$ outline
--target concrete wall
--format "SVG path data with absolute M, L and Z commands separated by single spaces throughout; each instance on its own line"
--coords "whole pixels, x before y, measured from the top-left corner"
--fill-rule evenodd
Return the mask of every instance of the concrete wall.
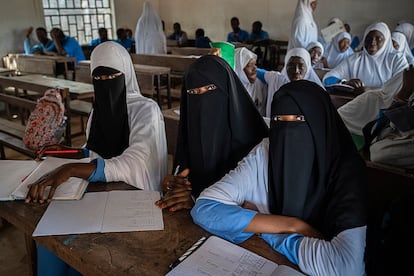
M 287 40 L 289 33 L 291 21 L 296 4 L 294 0 L 186 0 L 151 0 L 161 17 L 165 21 L 166 33 L 172 32 L 172 24 L 177 21 L 181 23 L 183 30 L 187 31 L 189 37 L 193 39 L 196 28 L 203 27 L 207 35 L 213 40 L 225 40 L 227 34 L 231 29 L 229 20 L 233 16 L 239 16 L 242 28 L 250 31 L 252 22 L 256 20 L 261 20 L 265 29 L 269 32 L 271 38 Z M 414 24 L 414 0 L 396 0 L 392 1 L 384 0 L 318 0 L 318 7 L 314 15 L 319 28 L 325 27 L 331 17 L 338 17 L 350 23 L 352 29 L 351 32 L 362 36 L 365 27 L 378 19 L 386 22 L 393 30 L 399 20 L 406 20 Z M 0 55 L 4 56 L 7 52 L 22 52 L 24 35 L 28 26 L 44 26 L 41 0 L 15 0 L 11 1 L 1 0 L 2 8 L 0 12 L 1 23 L 0 32 Z M 141 13 L 143 0 L 112 0 L 115 5 L 115 18 L 116 24 L 115 29 L 119 27 L 129 27 L 134 31 L 138 19 Z

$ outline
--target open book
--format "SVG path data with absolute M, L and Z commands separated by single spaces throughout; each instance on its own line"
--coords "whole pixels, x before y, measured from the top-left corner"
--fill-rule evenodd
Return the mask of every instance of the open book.
M 164 230 L 162 210 L 153 203 L 160 198 L 160 193 L 156 191 L 132 190 L 116 190 L 107 192 L 87 192 L 82 199 L 77 201 L 52 201 L 43 215 L 32 236 L 60 235 L 71 234 L 93 233 L 116 232 Z
M 214 275 L 257 275 L 301 276 L 305 275 L 287 265 L 279 265 L 246 249 L 215 236 L 210 236 L 202 245 L 167 274 L 167 276 L 191 275 L 195 276 Z
M 33 160 L 0 160 L 0 176 L 2 180 L 2 185 L 0 185 L 0 200 L 5 201 L 10 200 L 23 199 L 26 197 L 28 190 L 27 186 L 37 180 L 45 174 L 62 165 L 67 163 L 80 162 L 88 163 L 91 159 L 87 158 L 78 160 L 52 157 L 47 157 L 45 160 L 37 162 Z M 79 178 L 72 177 L 60 185 L 56 190 L 53 199 L 64 200 L 76 200 L 81 198 L 87 187 L 88 182 Z M 48 187 L 45 192 L 47 195 L 50 189 Z

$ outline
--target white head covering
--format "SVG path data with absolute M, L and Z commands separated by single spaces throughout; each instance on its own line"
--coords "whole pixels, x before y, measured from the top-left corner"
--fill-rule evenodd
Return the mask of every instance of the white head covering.
M 351 55 L 354 53 L 351 47 L 347 47 L 349 48 L 344 52 L 341 52 L 339 48 L 339 42 L 343 39 L 348 39 L 350 43 L 351 41 L 351 35 L 347 32 L 343 32 L 339 33 L 333 38 L 331 42 L 327 48 L 325 55 L 329 68 L 333 68 L 337 66 L 342 60 Z
M 318 76 L 312 67 L 311 62 L 310 54 L 309 53 L 306 49 L 302 48 L 293 48 L 289 50 L 288 49 L 285 59 L 285 65 L 281 73 L 287 77 L 289 79 L 287 74 L 286 67 L 291 57 L 296 57 L 294 56 L 300 57 L 304 60 L 307 68 L 307 71 L 304 77 L 305 81 L 306 80 L 312 81 L 319 85 L 323 88 L 325 89 L 325 88 Z
M 397 51 L 401 52 L 406 58 L 409 64 L 414 64 L 414 57 L 410 49 L 409 48 L 406 38 L 404 34 L 399 32 L 393 32 L 391 36 L 392 36 L 392 40 L 396 42 L 399 46 L 398 50 Z
M 307 47 L 306 46 L 306 50 L 308 50 L 308 52 L 312 49 L 316 47 L 319 47 L 321 50 L 321 56 L 323 56 L 324 52 L 324 48 L 322 44 L 323 43 L 321 43 L 318 41 L 314 41 L 310 43 L 309 43 Z
M 393 48 L 392 44 L 390 31 L 385 23 L 381 22 L 370 24 L 365 31 L 362 43 L 364 43 L 369 32 L 375 30 L 381 32 L 385 39 L 382 47 L 374 55 L 370 55 L 364 46 L 363 50 L 353 54 L 343 61 L 337 66 L 331 70 L 324 76 L 324 80 L 330 77 L 335 77 L 341 79 L 358 79 L 362 80 L 366 87 L 381 87 L 385 82 L 408 66 L 407 60 Z
M 288 50 L 289 49 L 297 47 L 301 47 L 305 48 L 310 42 L 318 40 L 318 29 L 313 17 L 311 3 L 317 0 L 298 0 L 294 16 L 292 21 L 291 30 L 288 46 Z
M 164 54 L 167 52 L 166 47 L 166 38 L 162 26 L 162 21 L 150 2 L 145 1 L 143 5 L 143 10 L 141 15 L 137 22 L 135 34 L 136 48 L 136 53 L 141 54 Z
M 410 24 L 412 23 L 405 22 L 404 23 L 400 23 L 395 29 L 395 31 L 403 33 L 406 37 L 408 45 L 410 49 L 410 50 L 414 48 L 414 25 Z
M 139 88 L 130 54 L 126 50 L 123 46 L 118 43 L 112 41 L 108 41 L 98 45 L 93 51 L 91 55 L 91 63 L 90 68 L 92 73 L 95 68 L 101 66 L 109 67 L 121 71 L 125 76 L 125 80 L 127 97 L 142 96 Z
M 235 71 L 240 80 L 241 80 L 243 84 L 246 88 L 249 86 L 250 82 L 247 77 L 244 71 L 244 69 L 250 61 L 252 59 L 256 60 L 257 59 L 257 55 L 251 51 L 244 47 L 239 47 L 235 49 Z

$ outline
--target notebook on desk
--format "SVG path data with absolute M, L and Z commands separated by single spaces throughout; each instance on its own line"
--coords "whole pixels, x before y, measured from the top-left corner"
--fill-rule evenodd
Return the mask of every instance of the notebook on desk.
M 44 160 L 39 162 L 32 160 L 0 160 L 0 175 L 5 185 L 0 185 L 0 200 L 5 201 L 23 199 L 26 197 L 28 190 L 27 186 L 36 181 L 45 174 L 64 164 L 74 162 L 82 162 L 89 163 L 91 159 L 87 158 L 78 160 L 52 157 L 48 157 Z M 79 178 L 72 177 L 60 185 L 56 190 L 53 199 L 58 200 L 77 200 L 82 197 L 87 187 L 88 182 Z M 48 195 L 49 188 L 45 191 Z
M 186 258 L 167 274 L 167 276 L 172 276 L 191 275 L 195 276 L 214 275 L 265 275 L 274 276 L 301 276 L 305 275 L 287 265 L 279 265 L 267 259 L 237 245 L 215 236 L 210 236 L 202 245 Z

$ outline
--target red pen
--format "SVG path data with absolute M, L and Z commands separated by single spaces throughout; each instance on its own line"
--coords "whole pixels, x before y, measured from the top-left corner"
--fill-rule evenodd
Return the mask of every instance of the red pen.
M 65 150 L 47 150 L 42 153 L 44 154 L 75 154 L 81 152 L 77 149 L 67 149 Z M 40 154 L 41 152 L 42 151 L 38 151 L 37 154 Z

